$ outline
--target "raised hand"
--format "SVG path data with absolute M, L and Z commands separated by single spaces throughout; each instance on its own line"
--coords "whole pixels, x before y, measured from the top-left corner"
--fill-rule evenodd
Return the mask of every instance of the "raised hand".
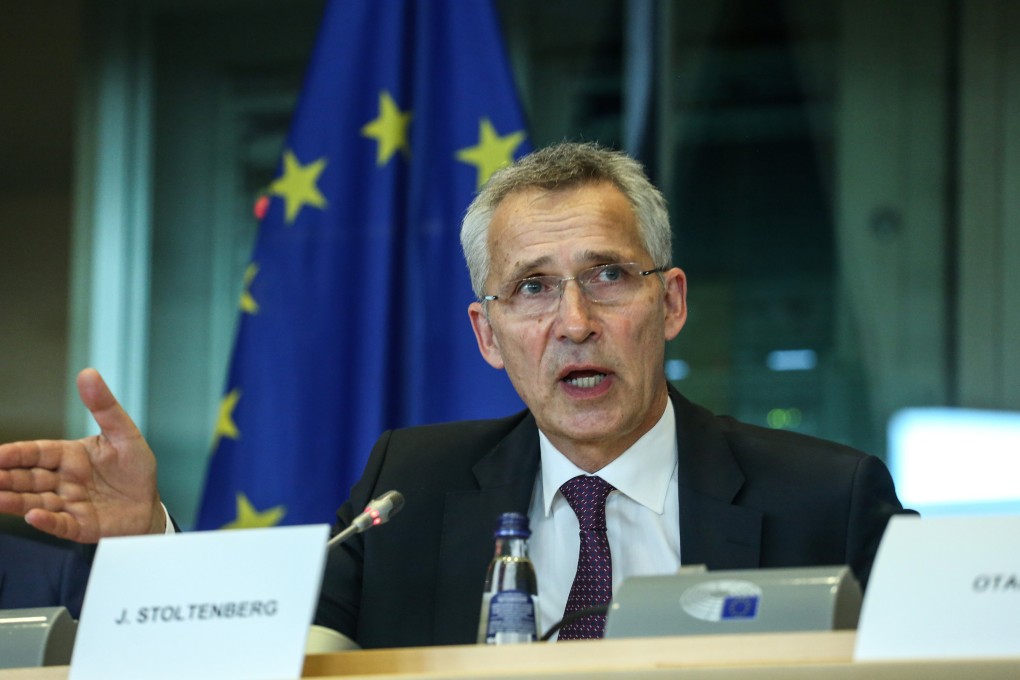
M 165 518 L 157 487 L 155 456 L 130 417 L 119 404 L 97 371 L 85 368 L 77 377 L 79 396 L 101 429 L 101 434 L 74 441 L 48 440 L 27 441 L 0 445 L 0 513 L 23 515 L 31 526 L 53 535 L 85 543 L 93 543 L 106 536 L 164 532 Z

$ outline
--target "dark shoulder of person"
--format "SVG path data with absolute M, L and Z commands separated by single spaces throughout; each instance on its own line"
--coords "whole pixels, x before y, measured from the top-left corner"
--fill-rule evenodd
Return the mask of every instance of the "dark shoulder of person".
M 0 515 L 0 609 L 16 609 L 38 607 L 65 606 L 74 619 L 79 619 L 95 547 L 56 538 L 38 531 L 30 526 L 20 516 Z
M 857 467 L 863 458 L 875 458 L 866 453 L 842 443 L 788 430 L 766 428 L 742 422 L 726 416 L 718 416 L 717 420 L 733 453 L 743 466 L 772 470 L 781 469 L 786 466 L 802 472 L 812 464 L 821 466 L 819 471 L 825 471 L 833 467 L 844 468 L 851 471 Z

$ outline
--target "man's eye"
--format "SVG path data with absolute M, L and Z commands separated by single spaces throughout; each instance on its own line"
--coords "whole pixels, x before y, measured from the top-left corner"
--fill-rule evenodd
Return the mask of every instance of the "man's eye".
M 514 291 L 514 295 L 520 295 L 526 297 L 535 296 L 547 292 L 549 288 L 547 283 L 541 278 L 536 278 L 538 277 L 521 280 Z
M 610 284 L 619 283 L 627 278 L 627 273 L 625 269 L 618 265 L 609 265 L 596 269 L 592 278 L 592 283 L 599 284 Z

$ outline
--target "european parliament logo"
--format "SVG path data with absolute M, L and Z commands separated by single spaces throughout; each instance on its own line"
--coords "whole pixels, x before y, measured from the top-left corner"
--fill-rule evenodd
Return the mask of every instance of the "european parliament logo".
M 731 579 L 721 579 L 699 583 L 687 589 L 680 597 L 680 605 L 685 612 L 696 619 L 709 622 L 752 620 L 757 618 L 760 602 L 763 594 L 761 587 L 750 581 Z
M 755 619 L 757 615 L 760 598 L 757 596 L 732 596 L 724 598 L 721 614 L 721 620 L 748 620 Z

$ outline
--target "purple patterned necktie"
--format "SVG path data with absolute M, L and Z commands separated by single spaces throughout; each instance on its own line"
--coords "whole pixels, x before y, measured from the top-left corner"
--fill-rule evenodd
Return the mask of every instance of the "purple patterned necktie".
M 605 506 L 607 497 L 614 487 L 598 477 L 581 475 L 570 480 L 560 487 L 561 492 L 577 516 L 579 523 L 580 546 L 577 569 L 564 612 L 564 617 L 587 608 L 609 604 L 612 593 L 612 569 L 610 549 L 606 532 Z M 604 636 L 605 618 L 605 614 L 584 616 L 560 628 L 558 640 L 600 638 Z

